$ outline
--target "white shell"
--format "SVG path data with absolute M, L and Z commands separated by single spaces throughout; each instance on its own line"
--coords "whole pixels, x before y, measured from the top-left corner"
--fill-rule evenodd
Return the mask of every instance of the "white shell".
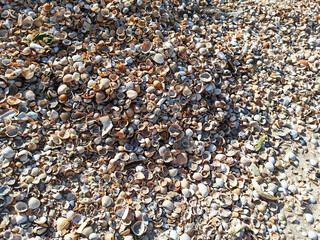
M 103 126 L 102 131 L 102 137 L 104 136 L 110 132 L 113 126 L 111 119 L 110 120 L 109 116 L 103 116 L 105 117 L 101 117 L 100 120 Z
M 313 223 L 314 222 L 314 218 L 312 214 L 306 213 L 305 216 L 307 222 L 309 223 Z
M 112 204 L 112 200 L 113 201 L 111 197 L 107 196 L 103 196 L 101 202 L 102 200 L 102 206 L 104 207 L 108 207 Z
M 17 215 L 15 219 L 17 224 L 19 225 L 27 222 L 28 221 L 28 217 L 25 215 Z
M 162 205 L 166 210 L 171 211 L 174 209 L 174 205 L 172 201 L 168 200 L 165 200 L 162 204 Z
M 202 197 L 204 197 L 208 195 L 209 194 L 209 190 L 208 186 L 205 185 L 201 183 L 199 184 L 198 185 L 198 189 Z
M 157 63 L 160 64 L 164 63 L 164 58 L 162 54 L 158 53 L 153 56 L 153 60 Z
M 30 208 L 33 210 L 39 208 L 41 204 L 39 199 L 35 198 L 36 197 L 31 197 L 28 202 L 29 209 Z
M 191 240 L 190 236 L 187 234 L 185 233 L 181 235 L 179 239 L 182 240 Z
M 126 93 L 128 98 L 132 100 L 137 98 L 138 94 L 136 91 L 132 90 L 128 90 Z
M 13 149 L 11 147 L 7 147 L 3 149 L 2 152 L 2 156 L 5 158 L 10 158 L 14 157 L 15 153 Z

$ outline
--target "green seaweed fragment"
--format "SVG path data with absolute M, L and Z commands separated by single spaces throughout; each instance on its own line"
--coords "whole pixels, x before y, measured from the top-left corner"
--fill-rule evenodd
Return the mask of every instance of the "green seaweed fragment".
M 264 135 L 261 137 L 260 138 L 258 142 L 257 145 L 256 144 L 254 148 L 256 149 L 254 150 L 258 152 L 261 148 L 263 144 L 265 141 L 265 135 Z
M 34 41 L 38 41 L 40 40 L 49 45 L 55 40 L 54 36 L 50 34 L 46 33 L 40 33 L 32 40 Z

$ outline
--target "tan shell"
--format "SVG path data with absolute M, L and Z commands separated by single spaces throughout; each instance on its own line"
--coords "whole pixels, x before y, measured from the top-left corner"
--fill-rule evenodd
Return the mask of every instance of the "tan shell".
M 57 231 L 61 231 L 69 228 L 70 224 L 70 223 L 67 219 L 67 218 L 62 217 L 58 219 L 56 223 Z

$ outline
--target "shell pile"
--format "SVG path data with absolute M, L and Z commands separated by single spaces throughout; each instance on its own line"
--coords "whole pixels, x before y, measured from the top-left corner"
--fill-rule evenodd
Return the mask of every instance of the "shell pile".
M 225 1 L 183 0 L 159 1 L 143 0 L 87 1 L 0 0 L 0 239 L 106 239 L 174 239 L 292 239 L 296 236 L 317 240 L 320 230 L 320 217 L 317 199 L 319 179 L 320 59 L 320 15 L 318 1 Z

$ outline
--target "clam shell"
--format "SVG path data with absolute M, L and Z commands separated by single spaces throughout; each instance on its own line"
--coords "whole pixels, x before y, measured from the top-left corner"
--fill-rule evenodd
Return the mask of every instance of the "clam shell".
M 70 223 L 67 219 L 67 218 L 62 217 L 58 219 L 56 223 L 56 225 L 57 231 L 61 231 L 69 228 L 70 224 Z
M 138 93 L 136 91 L 132 90 L 128 90 L 126 93 L 128 98 L 132 100 L 136 99 L 138 95 Z
M 28 205 L 30 209 L 34 210 L 40 207 L 41 204 L 39 199 L 35 198 L 36 197 L 31 197 L 28 202 Z
M 15 219 L 17 224 L 20 225 L 26 223 L 28 221 L 28 217 L 25 215 L 17 215 Z
M 156 54 L 151 58 L 157 63 L 160 64 L 164 63 L 164 56 L 162 54 L 158 53 Z
M 208 186 L 205 185 L 201 183 L 197 185 L 199 186 L 198 187 L 199 193 L 200 193 L 202 197 L 206 197 L 209 193 L 209 189 Z
M 152 50 L 153 44 L 150 42 L 148 41 L 141 44 L 141 50 L 143 53 L 147 53 L 150 52 L 151 48 Z
M 11 147 L 7 147 L 3 149 L 1 153 L 4 158 L 13 158 L 15 154 L 15 152 Z
M 146 230 L 146 226 L 142 221 L 138 221 L 134 223 L 131 227 L 132 231 L 136 236 L 140 236 L 144 234 Z
M 27 29 L 31 28 L 33 25 L 33 21 L 32 17 L 29 16 L 25 18 L 22 22 L 22 28 Z
M 205 72 L 203 74 L 202 72 L 199 76 L 200 81 L 207 83 L 212 81 L 212 77 L 209 73 Z
M 28 209 L 28 205 L 26 203 L 22 202 L 18 202 L 15 204 L 15 208 L 16 212 L 21 213 L 26 212 Z
M 8 30 L 4 29 L 0 29 L 0 39 L 6 39 L 8 36 Z

